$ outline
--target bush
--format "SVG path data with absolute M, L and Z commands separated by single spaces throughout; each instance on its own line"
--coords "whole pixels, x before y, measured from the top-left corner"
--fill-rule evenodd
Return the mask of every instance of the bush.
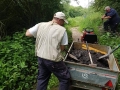
M 0 42 L 0 46 L 1 50 L 0 55 L 0 73 L 1 71 L 0 78 L 0 90 L 30 90 L 31 87 L 32 89 L 33 83 L 37 82 L 36 81 L 37 69 L 37 63 L 36 58 L 34 54 L 34 46 L 35 40 L 31 38 L 26 37 L 24 33 L 26 32 L 16 32 L 11 39 L 11 37 L 6 37 L 5 41 Z

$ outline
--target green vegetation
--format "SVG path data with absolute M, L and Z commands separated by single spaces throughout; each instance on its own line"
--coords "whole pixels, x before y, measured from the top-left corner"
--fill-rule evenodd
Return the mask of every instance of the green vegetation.
M 37 87 L 33 85 L 36 83 L 37 73 L 38 72 L 37 67 L 37 57 L 36 59 L 34 49 L 35 39 L 26 37 L 25 34 L 25 30 L 22 32 L 16 32 L 11 39 L 11 37 L 8 37 L 4 38 L 5 41 L 0 42 L 0 49 L 1 47 L 0 55 L 1 59 L 0 57 L 0 90 L 30 90 Z M 58 82 L 56 77 L 53 74 L 49 83 L 48 90 L 52 87 L 57 85 Z
M 56 11 L 60 11 L 63 10 L 62 7 L 64 5 L 60 4 L 60 1 L 62 0 L 48 0 L 50 1 L 46 0 L 41 0 L 43 1 L 39 0 L 36 1 L 32 0 L 7 0 L 9 1 L 4 0 L 0 0 L 0 27 L 1 25 L 0 30 L 0 35 L 1 37 L 5 37 L 7 35 L 11 35 L 16 32 L 19 31 L 23 30 L 23 28 L 28 28 L 36 24 L 37 23 L 44 21 L 50 21 L 53 16 L 53 15 Z M 66 1 L 68 0 L 64 0 L 64 2 Z
M 34 55 L 34 45 L 35 41 L 36 40 L 25 37 L 24 30 L 24 32 L 18 32 L 14 34 L 12 38 L 11 37 L 7 37 L 6 36 L 5 41 L 0 42 L 0 50 L 1 48 L 0 55 L 0 86 L 0 90 L 21 90 L 25 89 L 28 90 L 32 87 L 28 87 L 31 86 L 36 82 L 37 68 L 36 70 L 37 64 L 37 63 L 36 59 Z

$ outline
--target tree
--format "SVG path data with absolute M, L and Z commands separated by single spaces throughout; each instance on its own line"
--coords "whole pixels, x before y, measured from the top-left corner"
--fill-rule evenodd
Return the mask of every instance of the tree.
M 61 11 L 63 10 L 62 5 L 60 2 L 62 1 L 60 0 L 0 0 L 0 23 L 1 21 L 0 25 L 5 26 L 0 29 L 0 36 L 4 37 L 3 36 L 3 32 L 4 33 L 7 35 L 11 35 L 15 32 L 17 31 L 21 31 L 23 28 L 27 28 L 26 29 L 36 24 L 37 23 L 44 21 L 48 21 L 52 19 L 54 13 L 61 10 Z M 65 0 L 67 1 L 69 0 Z

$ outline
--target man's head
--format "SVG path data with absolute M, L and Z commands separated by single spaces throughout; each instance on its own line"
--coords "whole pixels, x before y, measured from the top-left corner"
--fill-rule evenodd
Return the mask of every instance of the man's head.
M 110 8 L 111 10 L 110 6 L 106 6 L 104 10 L 107 12 L 110 12 Z
M 68 23 L 67 19 L 66 21 L 66 17 L 64 13 L 62 12 L 56 12 L 54 15 L 54 17 L 57 21 L 58 24 L 63 25 L 65 23 L 63 22 Z

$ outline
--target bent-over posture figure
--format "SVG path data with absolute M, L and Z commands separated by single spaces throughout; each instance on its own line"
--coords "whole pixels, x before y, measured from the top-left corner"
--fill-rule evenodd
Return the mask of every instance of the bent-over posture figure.
M 67 35 L 66 30 L 63 26 L 65 21 L 67 23 L 68 23 L 66 19 L 65 18 L 65 14 L 62 12 L 58 12 L 54 14 L 53 19 L 52 21 L 46 22 L 42 22 L 37 24 L 31 28 L 26 31 L 26 36 L 32 37 L 33 35 L 36 39 L 35 52 L 38 58 L 38 71 L 37 86 L 37 90 L 47 90 L 48 81 L 49 81 L 52 72 L 58 79 L 59 81 L 59 90 L 69 90 L 69 83 L 70 75 L 68 70 L 66 66 L 62 60 L 63 60 L 63 56 L 61 55 L 61 51 L 64 50 L 64 46 L 68 44 L 68 39 Z

